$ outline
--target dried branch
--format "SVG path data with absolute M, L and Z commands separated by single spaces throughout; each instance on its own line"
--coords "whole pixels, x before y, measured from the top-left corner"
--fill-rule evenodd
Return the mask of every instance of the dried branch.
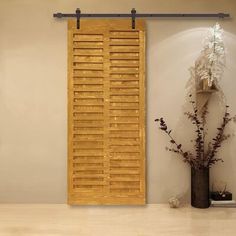
M 205 151 L 205 141 L 206 131 L 205 127 L 206 123 L 206 117 L 208 113 L 208 105 L 204 106 L 202 113 L 199 118 L 198 112 L 195 101 L 190 100 L 193 110 L 192 112 L 186 112 L 184 113 L 191 122 L 193 124 L 196 126 L 196 137 L 194 147 L 195 145 L 195 156 L 189 151 L 184 151 L 182 145 L 176 142 L 176 141 L 171 134 L 172 130 L 168 128 L 166 123 L 163 118 L 158 119 L 154 120 L 159 123 L 159 127 L 162 131 L 166 133 L 170 139 L 170 142 L 174 147 L 171 148 L 167 147 L 167 150 L 178 154 L 182 156 L 184 162 L 187 162 L 192 167 L 198 169 L 204 168 L 208 168 L 220 161 L 220 163 L 224 161 L 220 158 L 216 157 L 218 151 L 222 144 L 222 142 L 226 140 L 232 136 L 225 133 L 225 128 L 231 121 L 236 122 L 236 116 L 230 117 L 228 110 L 228 105 L 226 108 L 223 118 L 221 126 L 217 128 L 217 132 L 216 137 L 211 140 L 214 142 L 209 142 Z M 189 95 L 190 99 L 193 95 Z

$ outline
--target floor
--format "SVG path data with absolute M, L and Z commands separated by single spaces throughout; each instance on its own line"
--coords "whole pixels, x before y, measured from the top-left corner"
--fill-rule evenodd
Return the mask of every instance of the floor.
M 22 204 L 12 205 L 2 204 L 0 207 L 0 236 L 39 236 L 43 235 L 50 236 L 139 236 L 184 236 L 189 235 L 206 236 L 232 236 L 236 235 L 236 209 L 211 208 L 205 210 L 192 208 L 188 206 L 177 209 L 170 209 L 167 205 L 157 204 L 153 204 L 142 207 L 102 206 L 93 206 L 72 207 L 62 204 L 55 204 L 51 205 L 43 204 L 34 205 L 30 204 Z

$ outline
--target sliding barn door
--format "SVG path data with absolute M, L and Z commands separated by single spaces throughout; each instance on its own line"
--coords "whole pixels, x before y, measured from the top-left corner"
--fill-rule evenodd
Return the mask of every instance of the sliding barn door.
M 76 29 L 76 21 L 70 20 L 68 26 L 68 204 L 145 204 L 145 67 L 145 57 L 144 52 L 145 46 L 144 25 L 143 21 L 136 20 L 136 29 L 131 29 L 131 20 L 81 20 L 81 29 Z

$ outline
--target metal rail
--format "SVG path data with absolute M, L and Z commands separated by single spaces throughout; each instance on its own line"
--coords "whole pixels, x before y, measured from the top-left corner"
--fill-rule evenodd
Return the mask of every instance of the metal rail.
M 132 27 L 134 30 L 135 26 L 135 18 L 163 18 L 161 17 L 168 18 L 229 18 L 231 14 L 225 13 L 147 13 L 137 14 L 135 9 L 133 8 L 129 14 L 105 13 L 95 13 L 89 14 L 85 13 L 81 13 L 80 9 L 78 8 L 75 13 L 55 13 L 54 12 L 53 17 L 58 18 L 76 18 L 77 20 L 77 27 L 79 30 L 80 26 L 80 19 L 81 17 L 90 18 L 131 18 L 132 22 Z

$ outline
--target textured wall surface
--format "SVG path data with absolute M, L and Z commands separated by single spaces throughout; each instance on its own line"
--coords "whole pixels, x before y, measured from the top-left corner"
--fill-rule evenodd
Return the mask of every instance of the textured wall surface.
M 236 113 L 235 93 L 236 85 L 235 75 L 236 71 L 236 2 L 232 0 L 215 0 L 213 5 L 213 0 L 141 0 L 134 1 L 128 0 L 83 0 L 79 1 L 71 0 L 66 1 L 60 0 L 43 1 L 37 0 L 0 0 L 0 135 L 0 203 L 66 203 L 67 182 L 66 178 L 67 166 L 67 145 L 66 141 L 67 125 L 67 21 L 53 19 L 52 14 L 56 12 L 73 12 L 78 6 L 85 13 L 129 12 L 133 6 L 139 12 L 171 12 L 175 13 L 184 12 L 229 12 L 232 16 L 232 20 L 219 20 L 225 31 L 225 42 L 227 49 L 227 67 L 221 84 L 233 113 Z M 188 69 L 194 62 L 202 47 L 202 41 L 209 27 L 215 24 L 216 19 L 148 19 L 147 24 L 147 171 L 148 203 L 159 203 L 166 202 L 169 197 L 173 195 L 182 196 L 185 201 L 189 201 L 190 189 L 190 170 L 180 159 L 173 154 L 165 151 L 168 140 L 157 128 L 154 119 L 160 116 L 164 116 L 173 130 L 173 134 L 186 148 L 191 147 L 190 140 L 193 128 L 183 116 L 183 106 L 186 102 L 186 84 L 190 75 Z M 229 190 L 236 194 L 236 161 L 235 157 L 236 147 L 235 143 L 236 139 L 234 137 L 221 148 L 219 155 L 226 161 L 212 168 L 212 180 L 222 180 L 227 181 Z M 210 127 L 215 127 L 219 123 L 222 111 L 219 106 L 214 105 L 216 99 L 212 99 L 212 112 L 209 119 Z M 232 125 L 231 130 L 236 130 Z

